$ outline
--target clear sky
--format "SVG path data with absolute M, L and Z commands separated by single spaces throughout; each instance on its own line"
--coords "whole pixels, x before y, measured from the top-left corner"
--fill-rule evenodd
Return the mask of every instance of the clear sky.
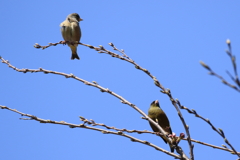
M 228 1 L 145 1 L 141 0 L 115 1 L 110 0 L 96 1 L 62 1 L 0 1 L 1 41 L 0 55 L 11 62 L 15 67 L 34 69 L 41 67 L 45 69 L 73 74 L 88 81 L 96 81 L 101 85 L 119 94 L 136 105 L 146 113 L 152 101 L 158 99 L 171 122 L 172 130 L 178 135 L 185 131 L 175 109 L 166 95 L 162 94 L 149 77 L 129 63 L 95 51 L 83 46 L 78 46 L 78 53 L 82 60 L 70 60 L 71 53 L 69 47 L 61 45 L 51 47 L 45 50 L 36 49 L 32 46 L 36 43 L 44 45 L 62 40 L 59 26 L 68 14 L 76 12 L 85 20 L 81 22 L 82 35 L 81 42 L 95 46 L 102 45 L 108 49 L 112 49 L 107 43 L 112 42 L 119 48 L 125 50 L 126 54 L 157 77 L 165 88 L 170 88 L 174 98 L 178 98 L 182 104 L 191 109 L 195 109 L 202 116 L 209 119 L 218 128 L 222 128 L 231 144 L 240 152 L 240 147 L 238 135 L 240 134 L 239 123 L 239 93 L 223 84 L 218 79 L 207 74 L 206 70 L 198 63 L 201 60 L 208 64 L 213 70 L 230 80 L 225 71 L 228 70 L 233 73 L 231 61 L 225 52 L 227 48 L 225 41 L 229 38 L 232 43 L 233 53 L 237 58 L 237 63 L 240 68 L 240 30 L 240 2 L 236 0 Z M 144 130 L 151 130 L 147 121 L 141 119 L 141 115 L 127 105 L 121 104 L 119 100 L 106 93 L 102 93 L 97 89 L 86 85 L 75 80 L 56 75 L 39 73 L 19 73 L 0 63 L 1 79 L 0 105 L 4 105 L 41 118 L 80 124 L 78 116 L 82 116 L 110 126 L 121 128 Z M 124 137 L 103 134 L 95 131 L 50 124 L 42 124 L 35 121 L 19 120 L 21 116 L 7 110 L 0 110 L 1 139 L 0 148 L 1 152 L 0 159 L 9 160 L 17 159 L 52 160 L 81 159 L 85 160 L 102 159 L 128 160 L 133 159 L 174 159 L 165 154 L 143 144 L 135 143 Z M 192 138 L 198 140 L 218 146 L 225 144 L 223 139 L 206 123 L 185 111 L 181 110 L 190 129 Z M 216 159 L 220 160 L 235 159 L 238 157 L 227 152 L 195 144 L 194 151 L 195 159 Z M 130 134 L 144 140 L 149 141 L 169 151 L 169 147 L 158 136 L 146 134 Z M 186 154 L 190 152 L 186 141 L 179 142 Z

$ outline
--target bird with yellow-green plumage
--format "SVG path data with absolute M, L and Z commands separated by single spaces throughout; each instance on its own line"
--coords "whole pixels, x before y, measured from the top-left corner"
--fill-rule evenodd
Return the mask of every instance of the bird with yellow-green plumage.
M 77 13 L 73 13 L 69 15 L 68 15 L 65 21 L 64 21 L 60 24 L 62 36 L 67 43 L 70 48 L 71 48 L 72 54 L 71 59 L 80 59 L 80 58 L 77 53 L 77 47 L 79 45 L 75 43 L 78 42 L 79 42 L 81 37 L 81 31 L 79 23 L 81 21 L 83 21 Z
M 148 111 L 148 116 L 154 121 L 160 125 L 163 130 L 168 134 L 166 135 L 171 135 L 172 133 L 172 132 L 171 128 L 170 123 L 166 114 L 165 113 L 160 107 L 158 100 L 156 100 L 152 102 Z M 151 127 L 154 132 L 160 132 L 158 128 L 153 124 L 149 122 Z M 168 143 L 168 140 L 167 142 L 166 137 L 160 134 L 159 134 L 161 138 L 162 138 L 165 143 Z M 173 151 L 174 153 L 174 148 L 170 143 L 169 145 L 172 153 Z

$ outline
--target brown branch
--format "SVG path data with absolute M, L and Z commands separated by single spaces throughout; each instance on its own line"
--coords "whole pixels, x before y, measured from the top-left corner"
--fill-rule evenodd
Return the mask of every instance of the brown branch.
M 8 107 L 0 105 L 1 110 L 2 109 L 6 109 L 21 115 L 21 116 L 25 116 L 30 118 L 21 118 L 19 119 L 26 120 L 33 120 L 38 121 L 41 123 L 48 123 L 61 125 L 65 125 L 70 127 L 71 128 L 83 128 L 98 131 L 103 133 L 104 134 L 112 134 L 121 136 L 125 137 L 129 139 L 133 142 L 138 142 L 149 146 L 155 148 L 155 149 L 165 153 L 176 158 L 177 159 L 181 159 L 181 157 L 175 154 L 165 150 L 147 141 L 141 140 L 124 133 L 120 131 L 115 132 L 102 129 L 93 127 L 86 126 L 85 123 L 81 124 L 74 124 L 63 121 L 56 121 L 43 119 L 33 115 L 27 114 L 21 112 L 16 110 L 17 109 L 12 109 Z M 187 159 L 186 157 L 185 159 Z
M 172 143 L 170 138 L 169 138 L 164 130 L 154 121 L 150 118 L 141 110 L 135 105 L 125 99 L 119 95 L 112 91 L 107 88 L 105 88 L 101 86 L 96 82 L 95 81 L 91 83 L 72 74 L 67 74 L 65 73 L 48 70 L 42 68 L 36 69 L 19 69 L 10 64 L 10 62 L 6 60 L 1 57 L 0 58 L 3 61 L 1 62 L 6 64 L 11 68 L 12 68 L 16 71 L 25 73 L 29 72 L 31 73 L 42 72 L 46 74 L 50 73 L 53 74 L 61 75 L 66 77 L 67 78 L 72 78 L 81 82 L 87 85 L 92 86 L 99 89 L 102 92 L 106 92 L 110 94 L 119 99 L 120 99 L 121 103 L 129 105 L 131 107 L 137 111 L 142 115 L 150 122 L 154 124 L 159 130 L 167 139 L 169 143 Z M 177 146 L 176 151 L 184 157 L 187 157 L 183 152 L 181 148 Z
M 115 127 L 111 127 L 105 124 L 101 123 L 97 123 L 93 120 L 91 119 L 89 120 L 81 116 L 80 115 L 80 120 L 89 125 L 95 126 L 99 126 L 104 127 L 107 129 L 112 129 L 118 131 L 132 133 L 136 133 L 140 134 L 145 133 L 158 135 L 158 133 L 156 132 L 154 132 L 146 130 L 132 130 L 124 129 L 126 128 L 120 129 Z M 202 142 L 198 140 L 191 139 L 192 143 L 193 142 L 207 146 L 218 149 L 230 152 L 230 153 L 235 154 L 233 151 L 233 150 L 228 149 L 227 147 L 223 145 L 225 147 L 221 147 L 210 144 L 203 142 Z M 184 138 L 182 139 L 187 141 L 187 138 Z M 240 156 L 240 152 L 236 152 L 239 154 Z M 143 116 L 142 119 L 145 119 Z
M 124 51 L 121 51 L 115 47 L 113 43 L 109 43 L 110 46 L 114 48 L 112 49 L 119 51 L 123 56 L 117 54 L 106 49 L 101 45 L 99 46 L 101 47 L 96 47 L 91 45 L 85 44 L 79 42 L 78 44 L 88 47 L 97 51 L 99 52 L 97 53 L 104 53 L 112 56 L 113 57 L 118 58 L 122 60 L 126 61 L 134 65 L 136 69 L 138 69 L 142 71 L 148 75 L 151 79 L 153 79 L 155 85 L 160 88 L 162 93 L 167 94 L 173 105 L 177 111 L 178 113 L 178 115 L 184 127 L 188 137 L 188 142 L 190 150 L 190 155 L 192 160 L 194 160 L 193 147 L 193 146 L 190 140 L 191 138 L 188 126 L 187 126 L 185 121 L 177 105 L 177 101 L 175 101 L 172 97 L 171 93 L 169 89 L 168 90 L 163 87 L 157 79 L 157 78 L 152 75 L 147 69 L 143 68 L 130 58 L 126 55 Z M 34 46 L 36 48 L 40 48 L 44 49 L 49 47 L 51 46 L 55 46 L 59 44 L 66 44 L 62 41 L 61 41 L 57 43 L 51 43 L 47 46 L 42 46 L 36 43 Z M 161 134 L 162 132 L 166 138 L 167 137 L 164 131 L 162 130 L 160 130 Z M 168 141 L 168 143 L 171 143 L 169 140 Z
M 124 129 L 126 128 L 120 129 L 115 127 L 111 127 L 106 125 L 102 123 L 97 123 L 93 120 L 91 119 L 89 120 L 81 116 L 79 117 L 82 122 L 83 120 L 83 122 L 93 126 L 98 126 L 105 127 L 107 129 L 112 129 L 118 131 L 132 133 L 139 133 L 137 134 L 148 133 L 158 135 L 158 134 L 157 132 L 153 132 L 146 130 L 141 131 L 143 130 L 132 130 Z
M 181 109 L 184 109 L 188 111 L 188 113 L 193 114 L 197 117 L 203 120 L 209 124 L 212 128 L 212 129 L 218 133 L 218 134 L 224 138 L 225 143 L 229 145 L 233 152 L 240 157 L 240 153 L 239 155 L 238 153 L 230 143 L 225 136 L 225 135 L 222 129 L 220 128 L 217 129 L 210 121 L 209 119 L 206 119 L 198 114 L 194 109 L 191 110 L 186 107 L 181 105 L 179 101 L 178 104 Z
M 223 146 L 225 147 L 221 147 L 210 144 L 196 140 L 192 139 L 190 140 L 193 142 L 207 146 L 218 149 L 230 152 L 231 154 L 235 154 L 235 152 L 233 150 L 229 149 L 224 145 Z M 236 152 L 238 153 L 239 156 L 240 154 L 240 152 Z M 187 140 L 185 137 L 183 140 Z

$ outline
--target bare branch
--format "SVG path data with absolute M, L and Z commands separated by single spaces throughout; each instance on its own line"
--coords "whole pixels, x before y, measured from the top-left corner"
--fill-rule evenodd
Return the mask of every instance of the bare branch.
M 124 51 L 120 51 L 121 50 L 117 49 L 113 43 L 109 43 L 110 46 L 114 48 L 113 49 L 118 51 L 122 54 L 124 55 L 122 56 L 117 54 L 106 49 L 101 45 L 99 46 L 101 47 L 96 47 L 91 45 L 85 44 L 79 42 L 78 44 L 88 47 L 97 51 L 99 52 L 97 53 L 103 53 L 111 55 L 113 57 L 118 58 L 122 60 L 126 61 L 134 65 L 136 69 L 138 69 L 142 71 L 148 75 L 149 77 L 153 79 L 155 85 L 160 88 L 162 93 L 167 94 L 176 110 L 184 127 L 188 137 L 188 142 L 190 150 L 190 155 L 192 160 L 194 160 L 193 150 L 193 146 L 190 140 L 191 138 L 188 126 L 187 126 L 185 121 L 181 113 L 181 112 L 176 104 L 177 104 L 177 100 L 176 102 L 172 97 L 171 93 L 169 89 L 168 90 L 163 87 L 157 79 L 157 78 L 152 75 L 147 69 L 143 68 L 130 58 L 126 55 Z M 51 46 L 55 46 L 58 44 L 64 44 L 63 41 L 61 41 L 57 43 L 51 43 L 47 46 L 42 46 L 36 43 L 34 46 L 36 48 L 40 48 L 44 49 L 49 47 Z M 171 143 L 169 139 L 163 129 L 159 131 L 164 134 L 165 138 L 166 136 L 168 140 L 168 143 Z M 153 122 L 149 120 L 151 123 Z M 157 124 L 152 123 L 155 125 Z
M 119 99 L 120 99 L 121 103 L 129 105 L 131 107 L 137 111 L 142 115 L 150 122 L 154 124 L 159 130 L 167 139 L 169 143 L 172 143 L 170 138 L 167 136 L 166 132 L 162 129 L 160 125 L 159 125 L 154 121 L 150 118 L 141 110 L 135 105 L 131 103 L 119 95 L 112 91 L 107 88 L 105 88 L 101 86 L 95 82 L 89 82 L 76 76 L 71 73 L 72 74 L 67 74 L 65 73 L 48 70 L 42 68 L 36 69 L 19 69 L 10 64 L 10 62 L 6 60 L 1 57 L 0 58 L 3 61 L 1 62 L 6 64 L 11 68 L 12 68 L 17 71 L 20 72 L 26 73 L 29 72 L 31 73 L 42 72 L 46 74 L 50 73 L 53 74 L 61 75 L 66 77 L 67 78 L 72 78 L 81 82 L 87 85 L 92 86 L 99 89 L 102 92 L 106 92 L 110 94 Z M 180 152 L 183 157 L 187 157 L 183 152 L 181 148 L 179 147 L 177 147 L 176 150 L 179 154 Z
M 229 39 L 227 39 L 226 42 L 228 46 L 229 51 L 228 49 L 226 52 L 229 56 L 231 60 L 233 67 L 235 75 L 235 79 L 233 80 L 238 86 L 239 88 L 240 86 L 240 82 L 238 78 L 237 67 L 236 61 L 236 57 L 232 55 L 231 43 Z
M 205 62 L 200 61 L 200 64 L 205 68 L 210 71 L 209 74 L 215 76 L 221 80 L 222 82 L 223 83 L 228 86 L 234 89 L 239 92 L 240 92 L 240 82 L 238 77 L 236 61 L 236 57 L 232 55 L 231 44 L 230 40 L 228 39 L 226 42 L 228 46 L 228 50 L 226 50 L 227 55 L 230 57 L 233 67 L 234 71 L 235 77 L 232 76 L 229 71 L 226 71 L 229 76 L 232 80 L 237 86 L 233 85 L 224 79 L 224 78 L 213 71 L 212 71 L 210 67 L 204 63 Z
M 231 154 L 235 154 L 235 152 L 233 150 L 229 149 L 224 145 L 221 145 L 226 147 L 221 147 L 210 144 L 196 140 L 192 139 L 190 140 L 193 142 L 207 146 L 218 149 L 230 152 Z M 240 154 L 240 152 L 236 152 L 238 153 L 239 156 Z M 185 137 L 183 140 L 187 140 Z
M 212 128 L 212 129 L 218 133 L 218 134 L 224 138 L 225 143 L 229 145 L 233 152 L 240 157 L 240 153 L 239 155 L 238 153 L 230 143 L 225 136 L 225 135 L 222 129 L 218 128 L 218 129 L 211 123 L 209 119 L 206 119 L 201 116 L 193 109 L 191 110 L 186 107 L 181 105 L 180 102 L 178 104 L 181 109 L 184 109 L 188 111 L 188 113 L 193 114 L 197 117 L 203 120 L 209 124 Z
M 56 121 L 43 119 L 33 115 L 27 114 L 21 112 L 16 110 L 17 109 L 12 109 L 8 107 L 0 105 L 1 109 L 6 109 L 19 114 L 22 116 L 30 117 L 28 118 L 22 118 L 20 119 L 27 120 L 33 120 L 38 121 L 41 123 L 48 123 L 61 125 L 65 125 L 70 127 L 71 128 L 83 128 L 98 131 L 103 133 L 104 134 L 112 134 L 121 136 L 125 137 L 129 139 L 133 142 L 138 142 L 147 145 L 156 149 L 157 150 L 165 153 L 176 158 L 177 159 L 181 159 L 181 157 L 175 154 L 165 150 L 147 141 L 141 140 L 124 133 L 120 131 L 115 132 L 98 128 L 86 126 L 85 123 L 81 124 L 74 124 L 63 121 Z M 185 158 L 186 160 L 189 158 Z
M 97 123 L 93 120 L 91 119 L 89 120 L 81 116 L 80 115 L 80 120 L 89 125 L 96 126 L 100 126 L 104 127 L 108 129 L 112 129 L 118 131 L 132 133 L 136 133 L 140 134 L 145 133 L 158 135 L 158 132 L 154 132 L 146 130 L 132 130 L 124 129 L 126 128 L 120 129 L 115 127 L 111 127 L 105 124 L 101 123 Z M 226 146 L 224 148 L 222 147 L 217 146 L 203 142 L 202 142 L 198 140 L 191 139 L 192 143 L 193 142 L 207 146 L 218 149 L 230 152 L 230 153 L 235 154 L 233 151 L 233 150 L 228 149 Z M 187 138 L 184 138 L 182 139 L 187 141 Z M 141 118 L 145 119 L 145 117 L 143 117 Z M 240 155 L 240 152 L 237 153 Z

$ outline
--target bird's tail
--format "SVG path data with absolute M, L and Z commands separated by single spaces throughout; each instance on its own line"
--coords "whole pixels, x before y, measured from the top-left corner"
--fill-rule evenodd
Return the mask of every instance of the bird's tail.
M 70 46 L 72 53 L 71 60 L 74 60 L 75 58 L 79 60 L 80 60 L 80 58 L 77 53 L 77 46 L 71 45 Z
M 174 152 L 174 146 L 173 146 L 170 144 L 169 144 L 171 152 Z M 160 136 L 166 144 L 168 143 L 164 136 Z
M 169 144 L 171 152 L 173 153 L 174 152 L 174 148 L 175 147 L 171 146 L 171 144 Z
M 72 54 L 71 59 L 74 60 L 75 58 L 79 60 L 80 60 L 79 56 L 78 56 L 77 52 L 73 53 Z

